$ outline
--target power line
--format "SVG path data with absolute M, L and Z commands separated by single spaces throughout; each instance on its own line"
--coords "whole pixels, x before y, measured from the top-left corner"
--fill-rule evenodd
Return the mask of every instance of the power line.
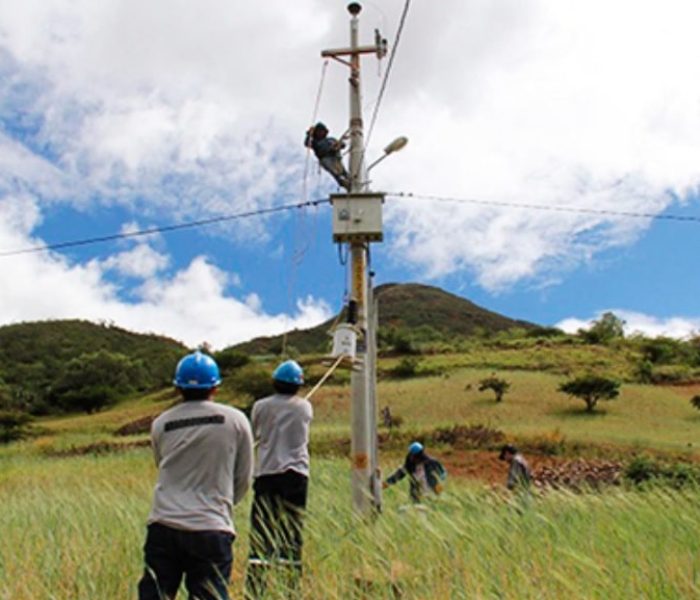
M 401 36 L 409 9 L 411 0 L 406 0 L 397 30 L 385 73 L 381 84 L 380 89 L 373 112 L 365 143 L 365 148 L 368 147 L 376 121 L 378 113 L 386 88 L 388 80 Z
M 446 202 L 487 206 L 550 211 L 563 212 L 632 218 L 656 220 L 663 220 L 687 222 L 700 222 L 700 216 L 686 216 L 670 214 L 660 214 L 610 210 L 604 209 L 594 209 L 582 207 L 532 204 L 526 204 L 474 199 L 436 196 L 437 195 L 417 194 L 404 192 L 386 193 L 387 197 L 421 199 Z
M 0 257 L 5 257 L 88 245 L 122 239 L 138 237 L 161 233 L 166 233 L 179 230 L 196 228 L 224 222 L 257 216 L 267 215 L 297 208 L 297 209 L 329 203 L 329 199 L 324 198 L 292 204 L 282 205 L 265 209 L 261 209 L 182 223 L 174 225 L 160 226 L 134 231 L 89 238 L 61 242 L 47 245 L 31 247 L 22 249 L 0 252 Z

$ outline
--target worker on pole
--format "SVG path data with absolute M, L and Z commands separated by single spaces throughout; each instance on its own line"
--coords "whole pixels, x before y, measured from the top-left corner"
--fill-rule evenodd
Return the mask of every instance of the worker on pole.
M 293 594 L 298 593 L 302 571 L 302 537 L 303 515 L 306 506 L 309 471 L 309 430 L 313 415 L 311 403 L 307 399 L 296 395 L 304 380 L 303 371 L 299 364 L 291 359 L 280 364 L 272 373 L 272 383 L 276 394 L 254 402 L 251 417 L 254 438 L 258 444 L 255 466 L 254 497 L 251 515 L 250 552 L 246 582 L 246 599 L 260 599 L 265 593 L 267 572 L 272 568 L 283 569 L 288 577 L 288 585 Z
M 232 548 L 235 532 L 231 516 L 232 507 L 243 499 L 251 484 L 253 450 L 251 428 L 244 414 L 240 410 L 212 402 L 221 380 L 218 366 L 212 358 L 198 351 L 181 358 L 176 369 L 174 383 L 184 401 L 164 412 L 152 423 L 151 440 L 158 474 L 144 548 L 145 570 L 138 586 L 138 600 L 159 600 L 176 597 L 183 576 L 190 597 L 202 600 L 228 600 L 228 587 L 233 559 Z
M 339 140 L 328 136 L 328 129 L 323 122 L 318 122 L 307 130 L 304 145 L 312 149 L 320 164 L 335 180 L 340 187 L 350 190 L 350 178 L 342 162 L 341 151 L 345 146 L 343 139 Z
M 447 475 L 445 468 L 438 460 L 431 457 L 426 453 L 423 444 L 416 441 L 410 444 L 403 465 L 388 477 L 384 483 L 385 488 L 398 482 L 407 476 L 409 477 L 409 494 L 412 502 L 419 503 L 426 497 L 430 495 L 439 495 L 442 491 L 442 483 Z

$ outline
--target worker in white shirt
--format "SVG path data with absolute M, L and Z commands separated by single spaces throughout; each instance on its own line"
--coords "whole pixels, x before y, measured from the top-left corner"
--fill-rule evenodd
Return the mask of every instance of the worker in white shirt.
M 246 583 L 246 598 L 261 598 L 265 592 L 267 574 L 270 568 L 283 569 L 292 595 L 298 594 L 302 567 L 302 536 L 303 514 L 306 506 L 309 471 L 309 429 L 313 416 L 312 403 L 296 394 L 304 381 L 302 367 L 291 359 L 280 364 L 273 372 L 272 382 L 275 393 L 254 403 L 251 418 L 254 438 L 258 444 L 253 488 L 255 493 L 251 515 L 250 553 Z

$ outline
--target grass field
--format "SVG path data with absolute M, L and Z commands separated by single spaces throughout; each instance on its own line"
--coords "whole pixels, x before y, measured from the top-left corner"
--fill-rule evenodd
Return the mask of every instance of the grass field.
M 356 521 L 350 510 L 348 460 L 314 455 L 306 533 L 304 590 L 307 599 L 389 598 L 424 599 L 686 598 L 700 597 L 700 492 L 697 488 L 632 490 L 623 487 L 582 494 L 554 492 L 524 500 L 495 492 L 478 481 L 450 477 L 446 494 L 424 512 L 405 509 L 407 490 L 399 485 L 387 490 L 383 515 L 373 524 Z M 0 448 L 0 600 L 72 600 L 133 598 L 142 567 L 141 549 L 156 471 L 147 447 L 76 457 L 59 453 L 101 442 L 124 444 L 146 441 L 147 434 L 118 439 L 113 433 L 122 424 L 163 411 L 175 398 L 170 391 L 133 398 L 97 415 L 54 417 L 38 422 L 39 436 Z M 404 419 L 401 431 L 418 433 L 458 423 L 486 424 L 515 439 L 552 435 L 622 451 L 648 449 L 695 457 L 700 415 L 687 402 L 699 387 L 663 387 L 623 384 L 620 399 L 600 405 L 598 414 L 585 415 L 583 403 L 556 392 L 565 372 L 537 372 L 534 360 L 562 360 L 546 349 L 529 348 L 527 354 L 492 356 L 429 356 L 423 365 L 445 368 L 444 376 L 380 381 L 379 402 Z M 315 417 L 312 433 L 314 441 L 349 437 L 349 387 L 329 384 L 314 397 Z M 232 590 L 239 598 L 247 550 L 248 498 L 234 513 L 238 529 Z M 490 361 L 511 361 L 517 369 L 496 372 L 513 384 L 503 403 L 496 403 L 491 392 L 478 392 L 478 381 L 491 373 Z M 605 361 L 610 369 L 622 368 L 610 353 L 597 357 L 582 349 L 577 361 Z M 398 450 L 382 455 L 385 472 L 396 465 Z M 241 401 L 225 389 L 221 401 Z M 397 359 L 385 359 L 381 366 L 389 370 Z M 269 597 L 282 597 L 281 583 Z
M 384 513 L 375 524 L 360 523 L 349 513 L 348 464 L 341 460 L 315 460 L 306 529 L 304 590 L 308 599 L 386 598 L 437 599 L 466 598 L 691 598 L 700 594 L 700 491 L 671 492 L 660 489 L 642 492 L 616 489 L 598 494 L 551 493 L 526 502 L 502 496 L 465 482 L 450 481 L 446 494 L 424 512 L 402 510 L 408 494 L 400 485 L 386 491 Z M 16 451 L 0 453 L 0 530 L 3 534 L 0 550 L 0 597 L 4 600 L 72 600 L 132 598 L 141 570 L 141 548 L 155 474 L 147 449 L 99 457 L 47 458 Z M 234 545 L 235 561 L 232 591 L 239 598 L 246 555 L 248 502 L 244 502 L 234 513 L 240 536 Z M 275 591 L 270 598 L 284 597 Z

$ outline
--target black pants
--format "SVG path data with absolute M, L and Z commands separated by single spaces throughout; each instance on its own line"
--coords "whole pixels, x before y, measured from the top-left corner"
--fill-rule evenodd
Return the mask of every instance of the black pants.
M 267 569 L 273 567 L 286 567 L 290 591 L 297 590 L 301 574 L 303 513 L 306 506 L 308 486 L 308 477 L 290 470 L 280 474 L 259 476 L 254 483 L 254 498 L 251 515 L 250 554 L 246 582 L 246 598 L 260 598 L 264 594 Z
M 190 600 L 229 600 L 227 585 L 230 578 L 233 557 L 232 550 L 233 534 L 220 531 L 187 531 L 175 529 L 158 523 L 154 523 L 148 526 L 146 541 L 144 548 L 146 568 L 138 586 L 139 600 L 169 600 L 175 598 L 183 576 Z

